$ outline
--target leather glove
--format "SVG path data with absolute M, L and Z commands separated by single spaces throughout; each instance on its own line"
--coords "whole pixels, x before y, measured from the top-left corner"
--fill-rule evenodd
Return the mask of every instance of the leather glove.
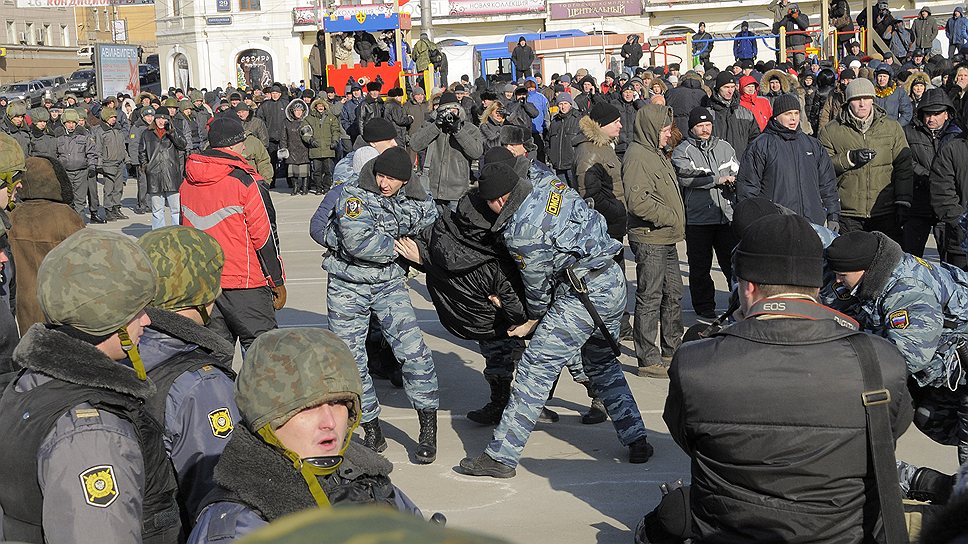
M 287 298 L 287 294 L 286 287 L 282 285 L 270 288 L 273 294 L 273 306 L 274 310 L 278 310 L 282 309 L 285 305 Z
M 826 227 L 831 231 L 837 234 L 841 233 L 840 232 L 840 224 L 838 221 L 834 220 L 828 220 L 827 223 Z
M 875 158 L 876 153 L 873 149 L 856 149 L 848 152 L 848 157 L 851 163 L 856 167 L 862 167 Z

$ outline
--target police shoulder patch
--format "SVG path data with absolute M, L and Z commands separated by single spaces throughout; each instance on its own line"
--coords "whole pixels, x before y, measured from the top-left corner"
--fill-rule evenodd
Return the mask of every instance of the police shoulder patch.
M 915 261 L 917 262 L 921 265 L 929 269 L 930 270 L 933 268 L 931 264 L 927 261 L 924 259 L 920 257 L 914 256 Z
M 352 219 L 356 219 L 362 215 L 363 209 L 363 205 L 362 200 L 357 197 L 351 197 L 346 200 L 344 212 L 346 216 Z
M 564 191 L 568 188 L 566 184 L 557 178 L 552 181 L 551 185 L 560 191 Z
M 546 207 L 546 212 L 552 215 L 557 216 L 561 209 L 562 197 L 561 193 L 555 192 L 551 192 Z
M 231 415 L 228 409 L 223 407 L 210 412 L 208 415 L 213 434 L 218 438 L 225 438 L 229 436 L 233 430 L 234 426 Z
M 101 508 L 106 508 L 115 502 L 119 494 L 113 472 L 113 465 L 98 465 L 90 468 L 79 474 L 82 490 L 84 494 L 85 501 L 88 505 Z
M 889 314 L 888 319 L 890 328 L 895 329 L 906 329 L 909 325 L 909 318 L 907 310 L 897 310 Z
M 526 263 L 522 255 L 518 254 L 513 254 L 512 256 L 519 268 L 519 269 L 524 270 L 526 267 Z

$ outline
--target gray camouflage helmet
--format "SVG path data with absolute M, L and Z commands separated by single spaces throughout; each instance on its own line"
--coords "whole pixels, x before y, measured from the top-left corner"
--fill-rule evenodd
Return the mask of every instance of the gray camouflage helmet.
M 129 237 L 119 234 L 85 228 L 66 238 L 45 257 L 38 270 L 38 300 L 47 323 L 55 325 L 69 325 L 92 336 L 106 336 L 125 326 L 146 307 L 155 295 L 157 286 L 156 273 L 143 249 Z
M 236 401 L 241 414 L 250 430 L 256 432 L 267 424 L 271 424 L 273 430 L 281 426 L 299 412 L 329 402 L 339 401 L 351 403 L 351 421 L 356 424 L 361 416 L 361 401 L 362 387 L 355 359 L 344 342 L 332 332 L 319 328 L 287 328 L 271 330 L 258 336 L 249 349 L 236 383 Z M 356 426 L 351 424 L 349 432 Z

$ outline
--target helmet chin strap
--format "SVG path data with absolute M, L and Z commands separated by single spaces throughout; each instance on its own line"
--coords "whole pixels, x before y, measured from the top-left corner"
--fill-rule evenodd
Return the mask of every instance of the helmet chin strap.
M 327 507 L 331 505 L 319 481 L 319 477 L 328 475 L 336 471 L 342 461 L 342 455 L 331 457 L 332 463 L 320 463 L 306 462 L 296 453 L 284 446 L 272 430 L 271 424 L 267 424 L 258 430 L 259 436 L 268 444 L 278 448 L 292 463 L 294 468 L 299 471 L 306 483 L 310 492 L 319 507 Z
M 145 381 L 147 377 L 144 365 L 137 347 L 132 341 L 126 329 L 123 327 L 117 331 L 122 348 L 126 353 L 132 364 L 132 366 L 140 380 Z
M 207 326 L 211 320 L 210 315 L 205 305 L 200 305 L 192 307 L 200 314 L 201 321 L 203 326 Z

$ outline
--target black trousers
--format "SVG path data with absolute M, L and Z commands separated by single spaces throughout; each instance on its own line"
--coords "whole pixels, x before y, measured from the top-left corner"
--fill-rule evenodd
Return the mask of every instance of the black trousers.
M 919 257 L 923 257 L 924 252 L 928 238 L 938 221 L 933 217 L 912 216 L 907 218 L 902 227 L 902 244 L 903 251 Z M 937 240 L 940 247 L 940 241 Z
M 320 159 L 312 159 L 310 164 L 311 174 L 310 189 L 319 193 L 325 193 L 332 187 L 333 177 L 333 158 L 322 158 Z
M 256 337 L 263 333 L 278 327 L 274 309 L 272 305 L 273 297 L 270 288 L 266 287 L 246 289 L 223 289 L 222 293 L 216 300 L 208 328 L 221 336 L 234 345 L 237 340 L 241 343 L 243 351 L 248 349 Z
M 738 241 L 727 223 L 718 225 L 686 225 L 686 247 L 689 270 L 689 288 L 693 308 L 698 314 L 716 310 L 715 287 L 711 274 L 712 259 L 714 251 L 720 268 L 729 283 L 732 275 L 731 264 L 732 252 Z
M 903 244 L 902 237 L 902 231 L 896 215 L 894 213 L 867 218 L 848 217 L 842 216 L 840 218 L 841 234 L 856 231 L 862 231 L 869 232 L 878 231 L 883 233 L 899 244 Z

